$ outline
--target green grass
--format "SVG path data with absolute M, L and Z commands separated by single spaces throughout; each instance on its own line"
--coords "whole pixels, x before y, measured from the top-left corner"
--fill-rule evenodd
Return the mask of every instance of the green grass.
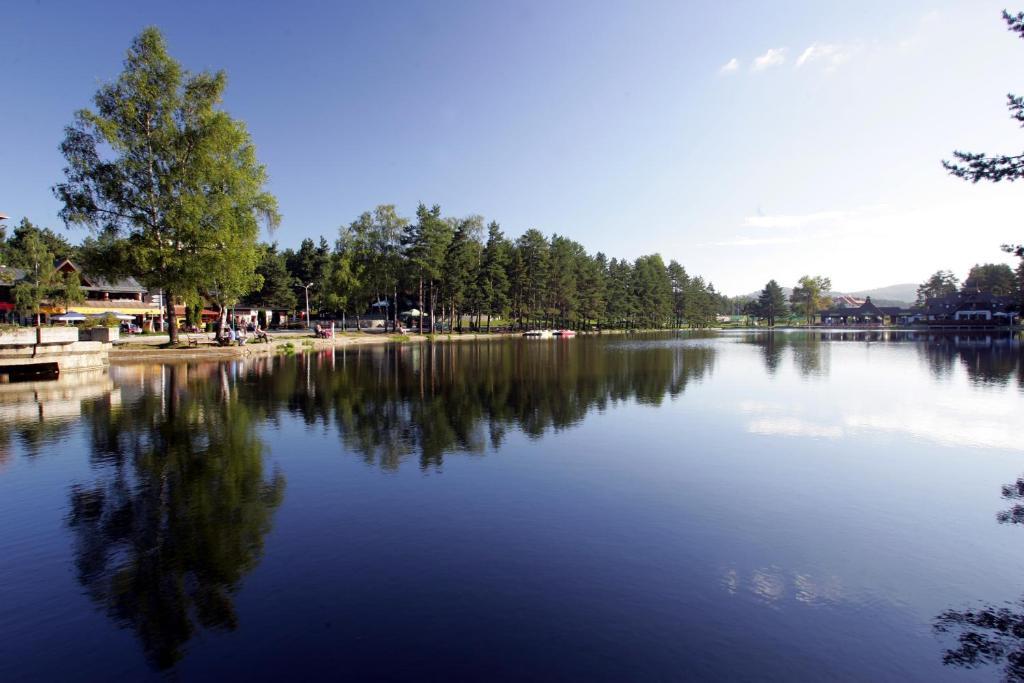
M 409 335 L 400 334 L 389 335 L 389 340 L 393 342 L 403 343 L 408 342 L 412 339 Z
M 289 341 L 277 347 L 277 352 L 287 355 L 292 355 L 296 353 L 296 348 L 293 343 Z

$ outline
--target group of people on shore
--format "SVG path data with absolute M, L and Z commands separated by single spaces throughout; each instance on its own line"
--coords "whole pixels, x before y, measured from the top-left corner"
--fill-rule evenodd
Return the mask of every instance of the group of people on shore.
M 248 342 L 250 338 L 254 341 L 270 341 L 269 335 L 260 327 L 258 323 L 243 323 L 233 326 L 228 326 L 219 337 L 222 344 L 243 346 Z

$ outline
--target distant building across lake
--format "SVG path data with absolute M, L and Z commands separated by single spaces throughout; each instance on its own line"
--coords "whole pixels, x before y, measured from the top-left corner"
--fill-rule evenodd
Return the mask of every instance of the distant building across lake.
M 957 292 L 941 297 L 929 298 L 923 307 L 908 308 L 876 306 L 869 297 L 857 307 L 838 307 L 820 312 L 821 324 L 828 326 L 861 325 L 880 325 L 937 324 L 963 322 L 983 322 L 1002 325 L 1012 325 L 1019 317 L 1019 305 L 1013 296 L 1000 296 L 985 292 Z

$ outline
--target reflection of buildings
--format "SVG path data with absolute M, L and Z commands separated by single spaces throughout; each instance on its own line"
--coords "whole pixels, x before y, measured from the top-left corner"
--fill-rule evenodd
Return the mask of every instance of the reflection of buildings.
M 58 380 L 0 384 L 0 466 L 10 457 L 12 439 L 18 439 L 28 454 L 37 453 L 41 446 L 70 428 L 91 406 L 101 404 L 109 410 L 117 410 L 121 400 L 120 392 L 103 369 L 62 374 Z
M 103 369 L 62 374 L 58 380 L 7 384 L 0 384 L 0 422 L 6 426 L 15 426 L 22 423 L 39 422 L 46 420 L 68 420 L 82 416 L 83 403 L 102 400 L 116 407 L 120 402 L 120 392 Z

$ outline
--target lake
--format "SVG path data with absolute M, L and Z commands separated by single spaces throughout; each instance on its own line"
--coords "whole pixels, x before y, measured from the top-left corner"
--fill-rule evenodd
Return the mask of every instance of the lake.
M 758 333 L 739 331 L 375 346 L 225 362 L 122 365 L 53 382 L 0 385 L 0 681 L 182 679 L 521 680 L 989 680 L 1024 676 L 1024 350 L 1009 336 L 955 337 L 892 332 Z

